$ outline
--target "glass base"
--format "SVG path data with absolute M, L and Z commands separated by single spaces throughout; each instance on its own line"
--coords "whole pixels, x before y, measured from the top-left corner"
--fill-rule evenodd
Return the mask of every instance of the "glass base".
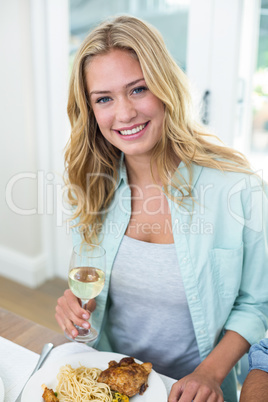
M 90 342 L 94 340 L 98 337 L 98 333 L 94 328 L 86 329 L 80 327 L 76 327 L 79 333 L 77 337 L 73 338 L 70 337 L 66 332 L 66 330 L 64 333 L 66 338 L 71 341 L 76 342 L 85 343 Z

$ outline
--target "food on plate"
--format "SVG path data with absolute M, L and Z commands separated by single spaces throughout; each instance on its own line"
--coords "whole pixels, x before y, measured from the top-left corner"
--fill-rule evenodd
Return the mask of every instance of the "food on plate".
M 123 395 L 117 392 L 115 392 L 114 394 L 113 392 L 113 397 L 112 402 L 129 402 L 129 398 L 125 395 Z
M 80 365 L 77 369 L 68 364 L 61 367 L 57 376 L 58 383 L 56 387 L 56 393 L 53 389 L 49 389 L 45 384 L 42 385 L 43 391 L 43 398 L 45 402 L 86 402 L 90 401 L 101 402 L 129 402 L 129 398 L 139 393 L 141 396 L 148 387 L 148 377 L 152 369 L 152 363 L 145 363 L 139 364 L 135 362 L 134 358 L 127 357 L 120 360 L 120 362 L 110 361 L 108 369 L 102 371 L 97 368 L 90 368 Z
M 45 402 L 59 402 L 59 400 L 57 397 L 57 393 L 52 390 L 54 389 L 48 389 L 43 383 L 42 387 L 44 391 L 43 395 L 42 396 Z M 111 402 L 129 402 L 129 398 L 125 395 L 123 395 L 117 392 L 113 392 Z M 96 401 L 96 399 L 93 400 Z
M 53 390 L 46 387 L 45 384 L 42 384 L 43 391 L 44 391 L 42 396 L 45 402 L 59 402 L 59 398 L 58 400 L 57 396 Z
M 140 364 L 136 363 L 133 357 L 127 357 L 121 359 L 119 363 L 115 361 L 110 361 L 108 369 L 101 372 L 98 379 L 98 382 L 108 384 L 112 391 L 116 391 L 129 397 L 131 397 L 139 393 L 141 395 L 144 393 L 148 386 L 148 377 L 152 369 L 152 363 L 144 363 Z
M 72 368 L 71 365 L 66 365 L 61 367 L 59 372 L 57 376 L 58 382 L 56 389 L 58 397 L 60 402 L 84 402 L 89 401 L 112 402 L 112 394 L 110 388 L 107 384 L 96 382 L 101 372 L 101 370 L 97 368 L 88 368 L 84 366 L 81 366 L 77 368 Z

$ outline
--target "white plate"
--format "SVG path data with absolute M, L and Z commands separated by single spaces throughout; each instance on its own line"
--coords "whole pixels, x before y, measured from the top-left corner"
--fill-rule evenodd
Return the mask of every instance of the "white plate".
M 126 357 L 125 355 L 107 352 L 87 352 L 85 353 L 79 353 L 68 355 L 51 364 L 47 364 L 46 367 L 40 369 L 32 376 L 25 387 L 22 395 L 21 402 L 27 402 L 32 401 L 39 402 L 43 402 L 42 395 L 43 391 L 40 385 L 44 384 L 49 388 L 56 389 L 57 381 L 56 377 L 59 371 L 60 367 L 66 364 L 70 364 L 74 368 L 80 367 L 80 364 L 89 367 L 94 367 L 99 368 L 102 370 L 108 368 L 108 363 L 112 360 L 116 360 L 118 363 L 121 358 Z M 165 386 L 159 375 L 153 370 L 152 371 L 149 376 L 148 381 L 149 386 L 143 395 L 137 395 L 131 398 L 131 402 L 167 402 L 167 394 Z M 136 362 L 141 363 L 139 360 L 135 359 Z
M 2 380 L 0 377 L 0 402 L 4 402 L 4 396 L 5 394 L 4 389 L 4 385 Z

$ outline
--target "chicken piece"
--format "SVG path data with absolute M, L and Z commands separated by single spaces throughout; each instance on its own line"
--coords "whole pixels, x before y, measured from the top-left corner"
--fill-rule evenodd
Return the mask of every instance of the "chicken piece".
M 53 390 L 54 389 L 48 389 L 43 383 L 42 387 L 44 391 L 42 396 L 45 402 L 59 402 L 59 400 L 56 396 Z
M 146 363 L 140 364 L 136 363 L 133 357 L 129 357 L 121 359 L 119 363 L 113 361 L 109 362 L 109 367 L 101 373 L 98 379 L 98 382 L 106 383 L 110 387 L 112 391 L 116 391 L 129 397 L 135 396 L 138 392 L 141 396 L 144 393 L 148 386 L 148 377 L 152 369 L 152 363 Z

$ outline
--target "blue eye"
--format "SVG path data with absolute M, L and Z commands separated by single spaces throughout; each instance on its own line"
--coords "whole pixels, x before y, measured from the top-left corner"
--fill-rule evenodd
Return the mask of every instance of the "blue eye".
M 148 88 L 144 86 L 140 86 L 142 87 L 138 87 L 133 90 L 133 93 L 136 94 L 141 93 L 147 90 L 148 90 Z
M 106 102 L 110 101 L 111 98 L 109 97 L 104 97 L 97 99 L 96 103 L 108 103 Z

